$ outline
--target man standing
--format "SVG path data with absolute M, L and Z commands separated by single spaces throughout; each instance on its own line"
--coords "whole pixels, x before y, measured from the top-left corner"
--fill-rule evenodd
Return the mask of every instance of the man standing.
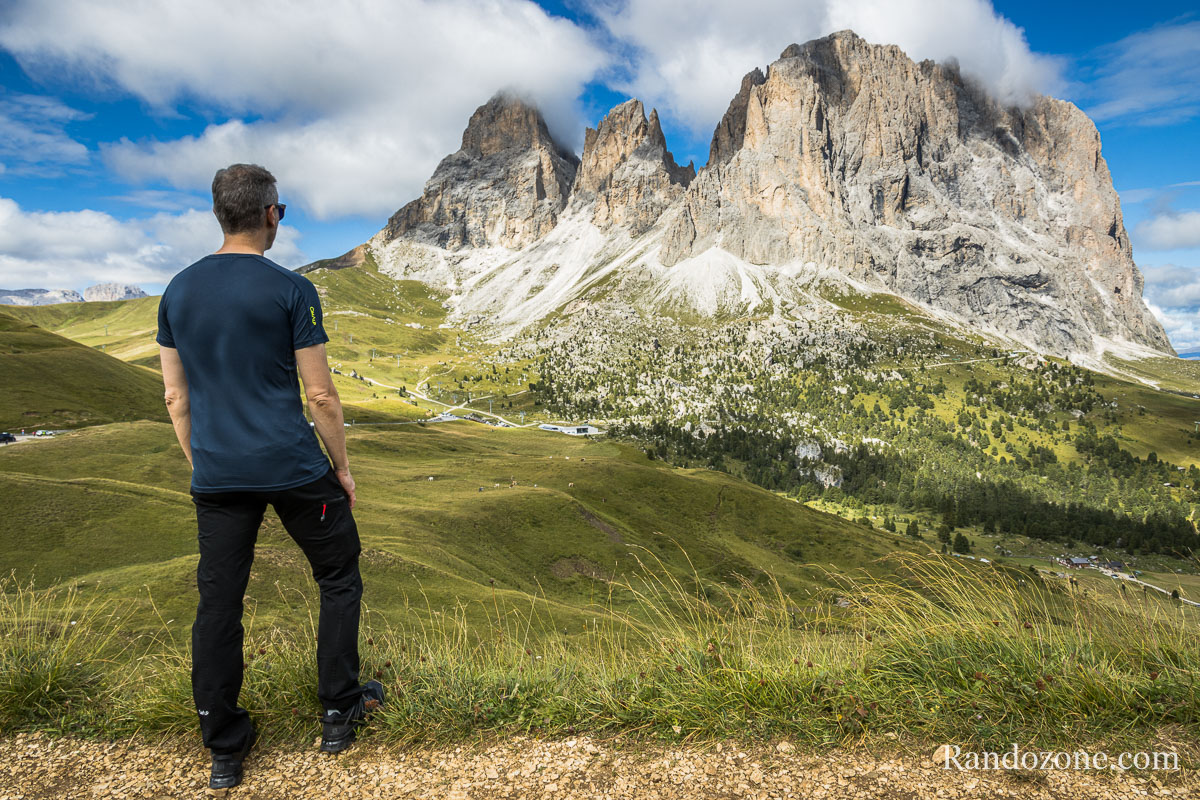
M 243 677 L 243 604 L 258 530 L 269 503 L 309 561 L 321 595 L 317 649 L 319 698 L 324 708 L 322 750 L 336 753 L 348 747 L 366 714 L 383 703 L 383 688 L 377 681 L 359 685 L 358 632 L 362 586 L 358 565 L 360 542 L 351 510 L 357 500 L 348 462 L 341 404 L 327 364 L 321 304 L 311 281 L 266 259 L 284 214 L 271 173 L 258 165 L 236 164 L 217 172 L 212 185 L 213 209 L 224 233 L 224 246 L 175 275 L 160 299 L 157 336 L 165 385 L 165 399 L 179 442 L 192 467 L 191 493 L 197 513 L 200 558 L 197 570 L 199 602 L 192 634 L 192 686 L 204 744 L 212 753 L 211 788 L 227 788 L 241 783 L 242 763 L 258 736 L 246 710 L 237 704 Z M 302 382 L 315 429 L 329 454 L 327 459 L 303 413 L 297 376 Z

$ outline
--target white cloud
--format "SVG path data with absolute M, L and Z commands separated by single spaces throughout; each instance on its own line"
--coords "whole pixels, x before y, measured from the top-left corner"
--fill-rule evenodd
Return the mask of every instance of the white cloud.
M 170 190 L 146 189 L 136 189 L 125 193 L 112 196 L 108 199 L 117 200 L 132 206 L 164 211 L 207 210 L 210 206 L 211 200 L 208 194 L 202 197 L 194 193 Z
M 32 288 L 82 288 L 100 282 L 114 281 L 146 285 L 160 285 L 190 263 L 218 248 L 223 238 L 212 212 L 191 210 L 178 214 L 162 213 L 139 219 L 121 220 L 102 212 L 91 210 L 63 212 L 34 212 L 22 210 L 12 199 L 0 198 L 0 285 L 7 289 Z M 299 266 L 307 260 L 296 244 L 299 236 L 295 229 L 284 225 L 268 257 L 287 267 Z
M 1200 187 L 1200 180 L 1191 180 L 1171 183 L 1163 186 L 1119 190 L 1120 199 L 1123 205 L 1132 205 L 1144 202 L 1147 200 L 1160 197 L 1164 195 L 1171 195 L 1178 194 L 1177 190 Z
M 784 48 L 848 27 L 872 43 L 898 45 L 914 60 L 956 58 L 965 74 L 977 79 L 1005 102 L 1024 102 L 1034 93 L 1051 91 L 1059 86 L 1061 66 L 1055 59 L 1031 52 L 1022 30 L 995 12 L 987 0 L 745 0 L 736 4 L 719 0 L 628 0 L 597 12 L 615 41 L 625 49 L 626 70 L 615 82 L 621 89 L 664 111 L 696 132 L 712 131 L 747 71 L 775 60 Z
M 1164 25 L 1132 34 L 1110 45 L 1098 49 L 1094 54 L 1096 66 L 1086 77 L 1089 82 L 1079 87 L 1083 98 L 1092 102 L 1084 108 L 1097 122 L 1125 122 L 1144 125 L 1176 124 L 1200 116 L 1200 20 Z
M 88 115 L 71 108 L 51 97 L 19 94 L 0 94 L 0 159 L 5 159 L 10 167 L 0 163 L 0 174 L 10 171 L 14 174 L 58 175 L 65 165 L 86 165 L 90 156 L 86 146 L 72 138 L 64 129 L 67 123 L 88 119 Z
M 1145 279 L 1145 297 L 1160 307 L 1175 307 L 1200 306 L 1200 269 L 1169 265 L 1140 267 Z
M 1141 270 L 1145 278 L 1145 296 L 1148 306 L 1163 325 L 1172 343 L 1178 352 L 1188 352 L 1200 350 L 1200 268 L 1191 268 L 1168 264 L 1159 266 L 1142 266 Z
M 1148 302 L 1149 309 L 1162 324 L 1172 344 L 1177 352 L 1183 353 L 1200 351 L 1200 306 L 1188 308 L 1162 308 L 1153 303 Z
M 1188 211 L 1178 212 L 1168 211 L 1138 223 L 1134 230 L 1134 236 L 1137 246 L 1150 250 L 1170 250 L 1194 247 L 1200 247 L 1200 211 Z
M 167 114 L 182 102 L 230 121 L 211 124 L 202 134 L 173 141 L 119 141 L 104 149 L 107 162 L 123 177 L 137 181 L 165 181 L 180 189 L 207 190 L 215 170 L 237 160 L 263 163 L 279 178 L 281 193 L 319 218 L 348 214 L 384 215 L 416 196 L 439 159 L 458 147 L 460 133 L 471 112 L 502 87 L 520 91 L 538 102 L 554 132 L 576 146 L 583 133 L 576 109 L 579 92 L 608 58 L 585 31 L 569 21 L 552 17 L 528 0 L 299 0 L 248 4 L 238 0 L 178 0 L 168 3 L 18 0 L 0 27 L 0 41 L 35 78 L 53 81 L 73 80 L 136 96 Z

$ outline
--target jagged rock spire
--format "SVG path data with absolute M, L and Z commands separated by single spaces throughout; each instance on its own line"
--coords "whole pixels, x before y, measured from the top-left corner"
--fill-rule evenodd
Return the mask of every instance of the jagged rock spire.
M 391 240 L 404 236 L 452 250 L 468 247 L 503 247 L 518 249 L 542 237 L 552 229 L 566 204 L 577 166 L 575 156 L 554 141 L 539 111 L 518 97 L 502 91 L 474 112 L 463 134 L 461 150 L 443 159 L 426 185 L 421 197 L 404 206 L 390 219 L 384 230 L 384 239 Z
M 667 148 L 656 109 L 647 118 L 641 100 L 631 99 L 615 107 L 601 120 L 596 129 L 586 129 L 583 155 L 572 191 L 572 204 L 581 206 L 592 205 L 592 221 L 599 227 L 625 226 L 635 235 L 640 235 L 657 221 L 663 210 L 677 199 L 696 176 L 694 165 L 679 167 Z
M 718 165 L 727 162 L 742 145 L 746 124 L 746 112 L 751 90 L 767 81 L 762 69 L 756 68 L 744 76 L 738 92 L 730 103 L 726 112 L 714 131 L 710 147 L 708 165 Z

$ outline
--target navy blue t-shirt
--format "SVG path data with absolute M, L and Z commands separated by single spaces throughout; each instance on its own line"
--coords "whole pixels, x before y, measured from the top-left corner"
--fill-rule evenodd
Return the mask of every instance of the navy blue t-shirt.
M 315 286 L 307 279 L 261 256 L 244 254 L 216 254 L 205 257 L 177 274 L 165 289 L 159 304 L 157 343 L 177 349 L 188 381 L 193 467 L 191 489 L 198 492 L 285 489 L 311 482 L 328 472 L 329 463 L 303 413 L 294 350 L 329 341 L 322 324 L 322 310 Z

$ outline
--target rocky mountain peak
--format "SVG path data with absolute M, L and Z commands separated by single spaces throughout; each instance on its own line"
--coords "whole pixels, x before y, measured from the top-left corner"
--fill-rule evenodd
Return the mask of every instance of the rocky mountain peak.
M 599 227 L 626 226 L 636 236 L 653 225 L 664 209 L 676 200 L 695 177 L 696 172 L 693 163 L 681 168 L 668 150 L 656 110 L 647 119 L 642 102 L 633 98 L 612 109 L 595 128 L 586 129 L 583 154 L 573 190 L 572 203 L 578 205 L 592 205 L 592 221 Z
M 765 83 L 766 78 L 762 70 L 757 67 L 743 77 L 738 93 L 733 99 L 723 117 L 716 127 L 711 141 L 708 165 L 719 165 L 727 162 L 742 145 L 746 124 L 746 112 L 751 90 L 756 86 Z
M 460 152 L 476 157 L 487 157 L 510 150 L 520 151 L 540 147 L 545 147 L 560 151 L 560 155 L 569 160 L 573 160 L 573 155 L 559 147 L 554 141 L 540 112 L 532 105 L 515 95 L 505 92 L 499 92 L 473 113 L 463 134 Z
M 789 44 L 780 54 L 779 60 L 810 56 L 815 62 L 827 61 L 830 55 L 837 53 L 845 53 L 857 49 L 866 52 L 872 49 L 888 49 L 901 52 L 899 48 L 893 45 L 875 45 L 862 38 L 850 29 L 843 29 L 806 42 Z
M 83 298 L 77 291 L 69 289 L 53 289 L 32 288 L 28 289 L 0 289 L 0 305 L 18 305 L 22 306 L 41 305 L 75 302 L 82 302 Z
M 135 285 L 110 282 L 93 285 L 84 290 L 82 298 L 86 301 L 112 301 L 141 298 L 148 296 L 141 288 Z
M 400 209 L 389 221 L 383 232 L 384 241 L 405 237 L 447 249 L 498 247 L 518 249 L 550 232 L 565 207 L 578 163 L 573 154 L 554 141 L 540 112 L 522 100 L 508 93 L 499 93 L 474 112 L 463 134 L 461 149 L 442 160 L 425 187 L 422 196 Z
M 648 119 L 641 100 L 630 99 L 612 109 L 599 123 L 596 129 L 586 128 L 584 148 L 574 192 L 596 192 L 612 181 L 613 174 L 619 166 L 631 159 L 661 164 L 672 181 L 686 186 L 695 175 L 694 165 L 680 168 L 667 148 L 656 109 L 652 109 Z

